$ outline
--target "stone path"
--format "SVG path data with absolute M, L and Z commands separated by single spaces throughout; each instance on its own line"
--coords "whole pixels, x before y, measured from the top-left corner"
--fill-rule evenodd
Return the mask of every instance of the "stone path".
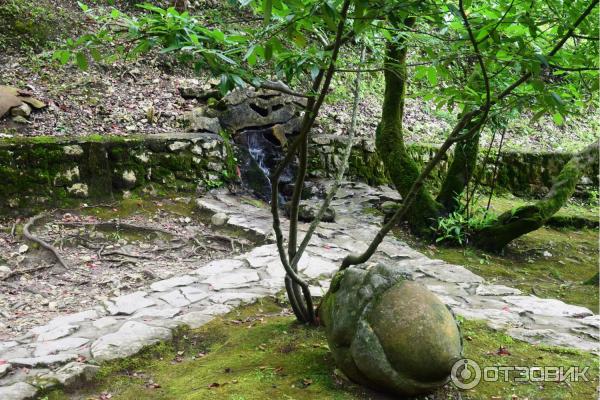
M 66 386 L 91 378 L 97 370 L 96 362 L 129 356 L 136 353 L 144 346 L 170 338 L 172 329 L 181 324 L 198 327 L 239 305 L 282 290 L 284 273 L 274 244 L 267 244 L 230 259 L 216 260 L 201 265 L 192 273 L 155 282 L 146 289 L 108 300 L 92 309 L 56 318 L 45 325 L 34 328 L 27 335 L 0 343 L 0 400 L 19 400 L 33 398 L 40 388 L 58 382 Z M 558 300 L 521 295 L 518 289 L 486 283 L 484 279 L 463 267 L 428 258 L 392 237 L 387 237 L 367 266 L 379 263 L 393 264 L 434 292 L 458 314 L 470 319 L 483 319 L 493 328 L 504 330 L 511 336 L 528 342 L 571 347 L 587 351 L 598 352 L 600 317 L 583 307 L 566 304 Z M 363 250 L 379 228 L 380 218 L 364 212 L 364 208 L 398 197 L 392 190 L 372 188 L 360 183 L 348 183 L 342 187 L 332 205 L 337 212 L 336 223 L 321 223 L 299 265 L 300 272 L 311 282 L 313 295 L 320 296 L 327 290 L 329 280 L 347 253 Z M 222 190 L 197 200 L 198 207 L 213 213 L 223 212 L 228 216 L 227 225 L 267 237 L 271 237 L 271 219 L 268 209 L 256 207 Z M 301 224 L 300 229 L 305 230 L 308 224 Z

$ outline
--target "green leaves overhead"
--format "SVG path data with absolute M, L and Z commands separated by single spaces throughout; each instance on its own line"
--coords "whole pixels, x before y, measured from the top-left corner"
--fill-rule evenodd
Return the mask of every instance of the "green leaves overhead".
M 315 79 L 322 67 L 328 63 L 343 0 L 239 0 L 239 5 L 259 17 L 263 23 L 229 24 L 221 23 L 147 3 L 137 6 L 146 13 L 133 18 L 115 9 L 103 14 L 80 3 L 85 13 L 100 22 L 98 31 L 70 41 L 53 56 L 62 64 L 72 61 L 82 68 L 87 68 L 90 60 L 101 63 L 117 56 L 131 57 L 157 47 L 161 52 L 176 54 L 199 69 L 210 69 L 215 76 L 221 76 L 222 90 L 246 83 L 256 83 L 265 79 L 282 79 L 292 86 Z M 488 75 L 493 99 L 522 75 L 530 74 L 527 82 L 516 89 L 505 106 L 512 110 L 531 109 L 536 114 L 550 113 L 556 123 L 569 113 L 579 111 L 598 96 L 598 40 L 598 7 L 577 28 L 574 34 L 556 54 L 549 54 L 552 48 L 593 0 L 547 0 L 543 1 L 503 0 L 479 1 L 463 0 L 463 6 Z M 431 99 L 440 107 L 466 109 L 481 105 L 484 100 L 484 84 L 477 58 L 463 20 L 458 0 L 444 2 L 405 0 L 353 0 L 351 4 L 343 38 L 343 52 L 351 53 L 355 42 L 367 43 L 371 55 L 369 68 L 380 69 L 383 64 L 383 49 L 386 42 L 404 38 L 410 47 L 408 63 L 411 95 Z M 413 16 L 417 22 L 409 28 L 403 22 Z

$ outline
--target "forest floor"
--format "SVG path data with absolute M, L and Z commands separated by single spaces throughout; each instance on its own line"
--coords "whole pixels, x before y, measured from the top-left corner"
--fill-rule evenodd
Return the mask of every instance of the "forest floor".
M 64 136 L 150 134 L 182 130 L 181 116 L 201 104 L 194 99 L 184 99 L 179 92 L 180 88 L 201 87 L 219 81 L 203 73 L 195 74 L 191 68 L 184 66 L 171 56 L 151 52 L 138 59 L 120 60 L 110 64 L 91 62 L 88 70 L 84 71 L 72 65 L 61 66 L 52 59 L 53 51 L 63 46 L 64 40 L 94 29 L 94 22 L 70 2 L 58 2 L 50 8 L 56 11 L 38 17 L 39 25 L 30 27 L 31 31 L 11 33 L 10 25 L 18 15 L 11 18 L 9 6 L 5 6 L 5 16 L 0 7 L 0 23 L 10 26 L 5 33 L 0 33 L 0 44 L 5 43 L 8 51 L 2 55 L 0 66 L 1 84 L 12 86 L 28 91 L 48 104 L 47 108 L 33 113 L 27 123 L 15 123 L 9 118 L 0 119 L 0 137 L 49 135 Z M 568 152 L 577 151 L 600 136 L 598 117 L 592 109 L 591 114 L 568 119 L 564 126 L 557 126 L 547 117 L 531 123 L 531 116 L 524 115 L 511 121 L 507 128 L 503 149 L 514 150 Z M 409 91 L 404 121 L 406 142 L 438 144 L 444 140 L 457 116 L 445 109 L 437 109 L 433 104 L 412 97 Z M 350 121 L 352 74 L 337 74 L 334 79 L 331 92 L 315 128 L 317 133 L 346 134 Z M 373 136 L 380 116 L 383 82 L 381 74 L 366 74 L 362 80 L 361 89 L 363 95 L 359 105 L 357 133 L 364 136 Z M 192 10 L 202 20 L 211 21 L 237 16 L 239 12 L 231 6 L 204 1 L 202 6 Z M 13 43 L 15 38 L 46 29 L 52 31 L 52 24 L 67 20 L 69 28 L 47 36 L 57 41 L 25 42 Z M 481 138 L 482 145 L 487 144 L 494 134 L 486 129 Z M 343 54 L 342 61 L 350 62 L 355 55 Z M 12 0 L 7 4 L 20 4 L 24 0 Z M 136 13 L 136 9 L 129 6 L 128 11 Z M 43 8 L 43 2 L 36 7 Z
M 349 382 L 335 367 L 323 330 L 300 325 L 278 301 L 264 299 L 255 304 L 242 307 L 196 330 L 181 330 L 172 341 L 147 348 L 137 356 L 104 364 L 95 383 L 91 386 L 69 393 L 58 390 L 47 394 L 46 400 L 138 400 L 189 400 L 212 399 L 235 400 L 291 399 L 302 400 L 389 400 L 396 398 L 368 390 Z M 596 357 L 579 351 L 543 346 L 534 346 L 515 340 L 476 321 L 462 320 L 462 329 L 465 339 L 465 356 L 481 365 L 527 365 L 548 366 L 567 365 L 596 366 Z M 569 384 L 553 382 L 532 382 L 522 383 L 484 382 L 468 392 L 459 391 L 449 384 L 430 395 L 418 397 L 414 400 L 521 400 L 550 399 L 575 400 L 592 399 L 597 396 L 594 382 L 581 382 Z
M 82 388 L 67 392 L 56 390 L 46 394 L 48 400 L 81 400 L 134 399 L 143 394 L 146 399 L 260 399 L 265 398 L 388 399 L 383 395 L 367 391 L 346 381 L 335 368 L 322 330 L 300 326 L 296 323 L 283 294 L 279 292 L 274 299 L 265 297 L 256 304 L 239 308 L 196 330 L 176 330 L 173 339 L 145 349 L 137 356 L 102 363 L 98 378 Z M 398 231 L 401 239 L 429 255 L 457 265 L 461 265 L 486 278 L 486 284 L 515 286 L 523 291 L 523 295 L 536 294 L 541 298 L 554 298 L 589 307 L 597 313 L 598 294 L 596 286 L 581 285 L 594 271 L 597 265 L 598 243 L 592 239 L 598 230 L 584 231 L 585 242 L 572 240 L 579 234 L 569 229 L 529 234 L 508 250 L 504 257 L 467 250 L 428 245 Z M 482 365 L 557 366 L 571 365 L 590 366 L 593 371 L 597 370 L 596 356 L 580 350 L 521 342 L 500 330 L 492 330 L 483 322 L 459 317 L 465 341 L 465 355 Z M 117 217 L 124 221 L 171 231 L 179 236 L 190 227 L 211 233 L 201 222 L 207 217 L 198 210 L 192 214 L 190 204 L 181 199 L 177 202 L 165 202 L 165 206 L 150 200 L 129 200 L 110 206 L 85 207 L 78 216 L 91 222 L 109 221 Z M 591 399 L 597 396 L 594 374 L 591 382 L 548 383 L 485 382 L 466 392 L 447 386 L 421 400 L 496 399 Z M 339 240 L 317 247 L 321 257 L 339 245 L 356 248 L 355 238 L 371 237 L 376 223 L 382 217 L 366 207 L 358 229 L 340 228 L 330 224 L 321 227 L 317 236 L 343 233 Z M 230 195 L 214 205 L 227 206 L 232 219 L 244 225 L 242 216 L 247 216 L 256 229 L 268 227 L 270 222 L 264 218 L 266 204 Z M 365 193 L 355 197 L 351 189 L 345 187 L 334 202 L 340 221 L 356 221 L 357 203 L 374 204 Z M 177 259 L 180 249 L 170 249 L 164 257 L 169 266 L 155 269 L 170 276 L 191 273 L 185 266 L 189 253 L 184 260 Z M 53 279 L 40 272 L 23 274 L 25 287 Z M 234 256 L 226 247 L 204 259 L 189 259 L 196 267 L 211 259 Z M 143 238 L 129 238 L 141 251 L 137 253 L 154 251 L 136 241 L 154 242 L 157 238 L 151 235 Z M 109 261 L 100 260 L 97 273 L 120 274 Z M 165 209 L 163 217 L 176 219 L 172 224 L 155 225 L 157 206 Z M 126 266 L 139 271 L 164 260 L 157 256 L 155 260 L 140 260 L 140 266 Z M 137 290 L 160 278 L 156 277 L 143 283 L 121 288 L 121 295 Z M 47 238 L 56 222 L 48 221 L 35 230 Z M 402 247 L 399 265 L 414 256 L 409 247 Z M 500 199 L 497 211 L 511 206 L 510 199 Z M 232 230 L 220 233 L 239 239 L 240 231 Z M 164 326 L 147 317 L 142 321 L 151 326 Z M 82 246 L 73 256 L 85 256 L 86 247 Z M 88 270 L 74 271 L 89 280 Z M 561 260 L 565 261 L 564 270 L 554 271 Z M 578 212 L 578 204 L 569 204 L 570 212 Z M 33 249 L 24 254 L 27 258 L 40 252 Z M 103 244 L 109 237 L 90 238 Z M 87 294 L 81 293 L 82 306 L 86 306 Z M 34 312 L 46 319 L 46 313 L 37 308 Z M 117 297 L 117 292 L 108 289 L 104 294 Z M 353 185 L 368 191 L 373 190 L 361 184 Z M 60 315 L 68 314 L 70 309 L 59 310 Z M 87 265 L 74 257 L 75 264 Z M 415 264 L 424 266 L 425 258 Z M 548 242 L 548 234 L 552 234 L 553 242 Z M 559 324 L 559 318 L 554 318 L 552 324 Z M 460 277 L 457 269 L 452 277 Z M 271 249 L 266 258 L 273 257 Z M 186 214 L 192 220 L 186 223 Z
M 27 219 L 7 218 L 0 220 L 0 264 L 9 270 L 0 273 L 0 341 L 23 335 L 33 327 L 43 325 L 54 317 L 79 311 L 84 307 L 91 307 L 100 301 L 134 291 L 151 283 L 175 275 L 183 275 L 195 269 L 199 263 L 238 253 L 251 243 L 246 239 L 229 237 L 216 232 L 209 222 L 198 217 L 189 198 L 174 197 L 173 199 L 128 199 L 106 205 L 98 205 L 69 210 L 58 210 L 47 215 L 29 229 L 34 235 L 56 247 L 67 265 L 65 269 L 57 265 L 51 254 L 34 243 L 23 240 L 22 228 Z

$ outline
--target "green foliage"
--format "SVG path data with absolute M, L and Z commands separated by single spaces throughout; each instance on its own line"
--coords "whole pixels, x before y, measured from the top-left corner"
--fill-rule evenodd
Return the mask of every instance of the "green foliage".
M 226 153 L 225 164 L 226 162 L 226 169 L 222 173 L 224 179 L 231 181 L 238 179 L 238 168 L 237 159 L 235 156 L 234 148 L 232 144 L 232 140 L 230 134 L 226 131 L 222 131 L 218 134 L 223 140 L 224 146 Z
M 490 226 L 495 222 L 497 218 L 496 214 L 485 208 L 480 206 L 468 208 L 460 198 L 456 199 L 460 206 L 458 209 L 444 217 L 438 219 L 437 224 L 434 230 L 437 243 L 444 242 L 449 243 L 453 243 L 461 245 L 468 243 L 470 235 L 486 227 Z
M 162 8 L 149 3 L 139 4 L 141 15 L 131 16 L 114 8 L 108 12 L 101 12 L 79 3 L 84 12 L 99 23 L 100 29 L 67 42 L 65 47 L 54 55 L 62 64 L 73 60 L 80 68 L 87 68 L 90 60 L 109 61 L 117 57 L 133 57 L 157 47 L 163 54 L 173 52 L 199 70 L 209 70 L 221 79 L 220 89 L 224 92 L 247 83 L 259 86 L 263 80 L 282 79 L 289 85 L 302 84 L 315 78 L 331 58 L 333 42 L 343 0 L 324 2 L 313 0 L 239 0 L 241 7 L 262 17 L 263 24 L 207 24 L 187 12 L 180 13 L 172 7 Z M 591 0 L 530 2 L 499 0 L 492 2 L 465 2 L 465 11 L 485 67 L 492 100 L 513 83 L 517 77 L 529 74 L 527 81 L 516 88 L 510 102 L 497 106 L 494 113 L 505 114 L 513 110 L 531 110 L 534 121 L 547 113 L 556 124 L 563 124 L 566 114 L 585 111 L 598 95 L 598 47 L 592 38 L 598 37 L 597 8 L 577 27 L 575 38 L 566 42 L 559 51 L 552 51 L 559 40 L 588 6 Z M 408 64 L 415 67 L 408 74 L 415 90 L 412 94 L 434 102 L 438 108 L 446 107 L 459 113 L 484 105 L 486 94 L 484 76 L 477 63 L 467 29 L 456 3 L 408 3 L 398 0 L 352 1 L 344 35 L 367 45 L 372 50 L 364 68 L 381 68 L 386 42 L 405 41 L 411 48 Z M 402 23 L 409 15 L 416 16 L 416 24 L 409 28 Z M 349 62 L 343 56 L 338 64 Z

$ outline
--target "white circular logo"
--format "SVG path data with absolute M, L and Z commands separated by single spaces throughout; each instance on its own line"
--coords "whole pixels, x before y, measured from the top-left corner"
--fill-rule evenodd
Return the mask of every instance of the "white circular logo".
M 470 359 L 459 359 L 453 366 L 451 372 L 451 379 L 455 386 L 456 386 L 460 389 L 467 390 L 474 388 L 481 380 L 481 370 L 478 364 L 474 361 Z

